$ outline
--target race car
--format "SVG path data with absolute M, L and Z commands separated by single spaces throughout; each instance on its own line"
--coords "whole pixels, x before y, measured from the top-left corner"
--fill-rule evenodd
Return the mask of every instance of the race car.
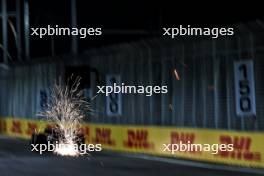
M 31 144 L 35 144 L 33 145 L 36 146 L 36 144 L 44 144 L 48 145 L 48 142 L 54 144 L 60 142 L 61 140 L 65 140 L 65 138 L 63 136 L 61 130 L 60 132 L 59 128 L 58 128 L 46 127 L 43 133 L 35 133 L 37 132 L 32 133 L 31 142 Z M 77 132 L 76 137 L 74 140 L 74 142 L 80 146 L 80 145 L 85 143 L 85 138 L 83 134 L 84 133 Z M 31 146 L 31 151 L 32 149 L 32 145 Z M 37 146 L 40 147 L 40 145 Z

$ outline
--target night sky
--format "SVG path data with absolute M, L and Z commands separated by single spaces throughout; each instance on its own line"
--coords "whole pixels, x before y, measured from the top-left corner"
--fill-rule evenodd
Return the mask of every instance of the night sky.
M 87 1 L 77 0 L 77 23 L 78 27 L 101 27 L 103 30 L 103 35 L 84 39 L 78 39 L 79 51 L 80 53 L 88 49 L 140 40 L 148 38 L 159 37 L 162 33 L 162 27 L 174 27 L 181 24 L 185 25 L 189 24 L 193 27 L 226 27 L 236 23 L 254 21 L 258 19 L 263 20 L 264 16 L 262 5 L 250 3 L 233 3 L 222 1 L 213 1 L 209 2 L 199 1 L 146 1 L 104 1 L 100 0 L 92 1 Z M 29 0 L 30 23 L 31 27 L 45 27 L 49 24 L 53 25 L 57 24 L 61 27 L 71 27 L 71 17 L 70 0 Z M 40 39 L 32 37 L 30 40 L 31 44 L 31 57 L 51 56 L 51 39 L 49 36 L 44 39 Z M 56 56 L 70 52 L 71 42 L 71 36 L 57 37 L 53 37 Z M 14 8 L 13 2 L 16 0 L 11 0 L 8 4 L 9 9 Z

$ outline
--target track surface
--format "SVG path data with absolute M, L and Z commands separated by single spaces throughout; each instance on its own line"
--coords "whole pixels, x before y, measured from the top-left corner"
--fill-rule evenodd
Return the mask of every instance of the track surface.
M 183 166 L 175 164 L 171 164 L 162 162 L 118 156 L 105 154 L 92 154 L 92 156 L 72 157 L 61 157 L 50 154 L 46 155 L 41 155 L 29 151 L 29 143 L 26 141 L 16 139 L 12 139 L 4 137 L 0 137 L 0 176 L 107 176 L 179 176 L 253 176 L 258 174 L 244 174 L 236 172 L 224 171 Z

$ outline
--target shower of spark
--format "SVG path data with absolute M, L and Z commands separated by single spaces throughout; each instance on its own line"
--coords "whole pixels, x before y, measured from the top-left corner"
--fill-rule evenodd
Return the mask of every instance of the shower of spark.
M 78 156 L 79 154 L 78 148 L 76 146 L 80 140 L 78 136 L 80 133 L 80 124 L 85 116 L 86 112 L 91 112 L 91 104 L 86 101 L 83 95 L 83 90 L 80 90 L 79 85 L 80 87 L 80 77 L 77 77 L 71 86 L 69 84 L 69 79 L 67 84 L 65 86 L 55 83 L 54 87 L 51 90 L 51 96 L 50 100 L 47 105 L 45 111 L 41 112 L 40 115 L 45 117 L 49 120 L 55 124 L 54 130 L 59 133 L 58 139 L 59 145 L 56 146 L 54 153 L 61 155 Z
M 54 153 L 59 154 L 57 155 L 68 156 L 79 156 L 80 154 L 78 148 L 76 148 L 76 144 L 70 141 L 69 142 L 65 144 L 65 143 L 62 142 L 61 144 L 60 142 L 58 146 L 56 146 Z

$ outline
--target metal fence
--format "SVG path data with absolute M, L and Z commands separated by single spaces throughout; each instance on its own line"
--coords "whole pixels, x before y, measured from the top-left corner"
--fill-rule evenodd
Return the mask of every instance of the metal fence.
M 105 109 L 106 96 L 98 95 L 92 102 L 95 113 L 90 116 L 86 121 L 100 123 L 156 125 L 168 126 L 210 128 L 242 130 L 264 130 L 264 64 L 263 35 L 254 35 L 250 33 L 241 37 L 238 35 L 230 38 L 210 40 L 194 40 L 176 41 L 155 39 L 103 48 L 89 51 L 75 58 L 68 56 L 64 56 L 59 59 L 51 58 L 49 62 L 24 64 L 25 65 L 14 65 L 8 70 L 1 70 L 0 85 L 0 115 L 18 117 L 35 118 L 40 105 L 39 104 L 41 97 L 40 92 L 51 86 L 54 80 L 64 76 L 65 68 L 67 66 L 87 65 L 97 69 L 103 79 L 101 84 L 105 84 L 105 76 L 109 74 L 117 74 L 121 75 L 121 80 L 128 85 L 164 85 L 168 86 L 168 94 L 159 94 L 149 97 L 137 94 L 122 94 L 122 116 L 112 117 L 107 116 Z M 256 115 L 241 117 L 237 117 L 235 107 L 234 76 L 234 61 L 239 60 L 252 60 L 254 64 L 254 70 L 256 102 Z M 91 89 L 94 95 L 96 94 L 96 78 L 91 74 Z M 175 69 L 179 77 L 175 77 Z

